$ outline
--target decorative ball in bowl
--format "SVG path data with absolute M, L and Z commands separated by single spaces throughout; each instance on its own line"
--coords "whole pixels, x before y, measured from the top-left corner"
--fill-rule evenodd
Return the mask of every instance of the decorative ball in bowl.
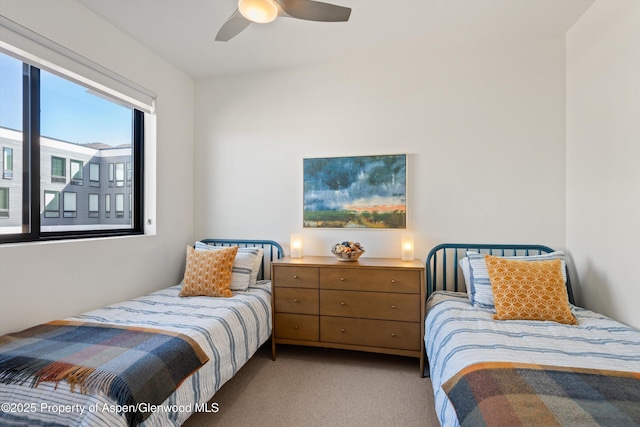
M 364 248 L 358 242 L 348 241 L 343 241 L 342 243 L 338 243 L 332 246 L 331 251 L 336 257 L 338 261 L 351 262 L 357 261 L 360 256 L 365 252 Z

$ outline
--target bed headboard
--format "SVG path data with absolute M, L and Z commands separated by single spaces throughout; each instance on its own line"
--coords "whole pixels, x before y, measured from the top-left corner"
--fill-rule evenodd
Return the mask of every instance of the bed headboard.
M 459 266 L 459 260 L 466 256 L 466 251 L 474 251 L 498 256 L 531 255 L 538 255 L 555 251 L 547 246 L 539 245 L 515 244 L 478 244 L 446 243 L 435 246 L 428 254 L 426 261 L 427 297 L 436 290 L 465 291 L 465 287 L 463 274 Z M 569 275 L 569 271 L 567 268 L 567 291 L 569 302 L 574 305 L 574 300 Z
M 201 242 L 213 246 L 228 246 L 251 247 L 261 248 L 264 252 L 261 269 L 258 275 L 258 280 L 270 280 L 271 262 L 274 260 L 284 257 L 284 251 L 280 244 L 271 240 L 255 240 L 233 239 L 202 239 Z

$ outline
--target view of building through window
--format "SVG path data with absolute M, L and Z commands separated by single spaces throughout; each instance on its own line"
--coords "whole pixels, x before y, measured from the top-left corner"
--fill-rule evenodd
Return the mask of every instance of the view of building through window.
M 22 110 L 23 106 L 22 71 L 22 63 L 8 56 L 0 54 L 0 112 L 0 145 L 2 149 L 0 185 L 0 234 L 19 232 L 22 227 L 22 207 L 23 203 L 22 178 Z
M 133 228 L 131 197 L 135 187 L 132 171 L 133 156 L 134 111 L 131 107 L 107 98 L 81 85 L 40 69 L 40 116 L 39 161 L 40 169 L 39 196 L 40 232 L 124 229 Z M 22 62 L 8 55 L 0 53 L 0 151 L 0 234 L 11 234 L 27 232 L 30 225 L 25 223 L 25 200 L 35 200 L 25 192 L 23 172 L 25 167 L 25 140 L 23 132 L 23 75 L 25 68 Z

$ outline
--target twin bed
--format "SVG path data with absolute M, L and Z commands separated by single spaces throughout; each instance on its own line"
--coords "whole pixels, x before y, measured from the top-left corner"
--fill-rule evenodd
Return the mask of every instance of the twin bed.
M 640 425 L 640 331 L 614 321 L 602 315 L 575 306 L 563 254 L 542 246 L 508 245 L 445 244 L 434 247 L 427 259 L 427 274 L 428 298 L 425 325 L 425 346 L 435 398 L 435 408 L 442 426 L 557 426 L 588 426 L 592 425 L 623 426 Z M 492 301 L 490 294 L 484 293 L 489 282 L 486 271 L 481 269 L 485 254 L 527 262 L 560 259 L 566 287 L 563 303 L 569 305 L 577 324 L 560 323 L 549 320 L 495 320 L 496 306 L 503 299 Z
M 197 245 L 218 246 L 240 246 L 240 251 L 259 253 L 252 265 L 233 265 L 234 280 L 246 274 L 249 280 L 247 290 L 234 292 L 231 298 L 214 298 L 203 296 L 179 297 L 182 285 L 173 286 L 130 301 L 112 305 L 44 326 L 47 330 L 44 336 L 39 326 L 37 339 L 27 331 L 4 341 L 4 352 L 0 352 L 0 366 L 12 366 L 0 372 L 0 426 L 123 426 L 140 424 L 146 426 L 179 426 L 194 412 L 215 412 L 220 409 L 208 403 L 216 391 L 239 370 L 271 335 L 272 323 L 271 307 L 270 262 L 283 256 L 283 249 L 273 241 L 227 240 L 207 239 Z M 88 360 L 102 356 L 100 352 L 117 353 L 121 357 L 104 365 L 108 371 L 119 373 L 119 377 L 128 379 L 134 396 L 147 396 L 149 400 L 125 399 L 117 388 L 118 378 L 112 379 L 105 393 L 104 378 L 99 378 L 89 385 L 76 378 L 79 374 L 64 382 L 42 380 L 35 386 L 32 375 L 19 376 L 21 370 L 33 373 L 24 359 L 15 356 L 29 345 L 39 347 L 45 355 L 65 354 L 67 359 Z M 167 397 L 160 394 L 162 386 L 167 383 L 178 385 Z M 137 346 L 120 354 L 121 347 L 126 340 L 137 340 Z M 131 371 L 136 362 L 144 381 L 140 381 Z M 138 335 L 159 330 L 165 334 Z M 186 342 L 198 351 L 192 352 L 189 345 L 178 346 Z M 196 365 L 186 364 L 190 356 Z M 142 384 L 149 379 L 156 382 L 149 385 Z M 15 346 L 13 354 L 5 348 Z M 73 392 L 68 382 L 75 386 Z M 80 393 L 83 384 L 86 389 Z
M 446 244 L 435 247 L 427 256 L 427 312 L 425 322 L 425 347 L 438 417 L 442 426 L 593 425 L 629 426 L 640 425 L 640 331 L 575 306 L 563 254 L 542 246 L 510 245 Z M 232 283 L 244 276 L 249 278 L 249 286 L 228 298 L 180 297 L 181 284 L 141 297 L 42 326 L 0 338 L 0 425 L 14 426 L 122 426 L 133 425 L 158 426 L 181 425 L 193 412 L 220 410 L 209 402 L 217 390 L 238 371 L 271 335 L 272 318 L 271 307 L 270 261 L 284 256 L 281 246 L 271 241 L 225 240 L 208 239 L 196 244 L 198 250 L 239 245 L 247 261 L 255 247 L 260 254 L 249 263 L 234 262 Z M 548 320 L 495 320 L 495 314 L 503 311 L 504 295 L 492 294 L 490 280 L 497 271 L 485 266 L 485 254 L 525 262 L 542 261 L 561 269 L 563 276 L 554 278 L 561 283 L 562 296 L 552 296 L 571 309 L 566 323 Z M 42 366 L 20 353 L 20 349 L 31 346 L 55 360 L 57 352 L 67 356 L 66 360 L 91 361 L 115 350 L 118 356 L 104 366 L 122 376 L 106 379 L 76 371 L 55 382 L 50 379 L 68 367 L 57 362 L 44 368 L 49 375 L 35 382 L 33 374 Z M 128 379 L 133 391 L 127 395 L 117 381 Z M 120 354 L 121 342 L 135 341 L 135 346 L 130 345 Z M 165 384 L 176 385 L 175 390 L 162 390 Z

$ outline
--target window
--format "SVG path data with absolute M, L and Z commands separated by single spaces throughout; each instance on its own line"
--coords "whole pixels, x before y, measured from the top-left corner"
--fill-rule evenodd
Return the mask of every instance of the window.
M 115 217 L 118 218 L 124 218 L 124 194 L 120 193 L 116 193 L 118 194 L 115 194 Z
M 77 218 L 77 193 L 73 192 L 63 192 L 63 218 Z
M 113 187 L 115 178 L 114 179 L 115 174 L 114 169 L 115 165 L 113 163 L 109 163 L 108 166 L 108 175 L 109 187 Z
M 13 179 L 13 149 L 9 147 L 3 147 L 3 171 L 2 178 L 7 179 Z
M 99 194 L 96 194 L 93 193 L 89 194 L 89 218 L 99 218 Z
M 93 163 L 93 162 L 89 164 L 89 174 L 90 186 L 95 187 L 99 187 L 100 185 L 100 164 L 98 163 Z
M 67 159 L 53 156 L 51 158 L 51 182 L 66 183 L 66 160 Z
M 108 218 L 110 217 L 111 213 L 111 196 L 110 194 L 106 194 L 105 197 L 105 217 Z
M 71 183 L 75 185 L 83 185 L 83 162 L 78 160 L 70 160 Z
M 4 44 L 0 56 L 0 129 L 2 152 L 2 179 L 11 179 L 8 186 L 0 187 L 0 218 L 10 217 L 10 221 L 0 221 L 0 243 L 25 241 L 138 234 L 143 232 L 143 215 L 145 115 L 152 111 L 152 96 L 147 103 L 135 94 L 141 88 L 121 78 L 93 63 L 88 65 L 99 71 L 86 76 L 80 68 L 68 72 L 51 61 L 32 60 L 30 55 L 22 56 L 19 49 Z M 122 187 L 131 186 L 130 216 L 125 217 L 125 194 L 119 194 L 112 203 L 113 194 L 108 195 L 97 188 Z M 85 166 L 89 184 L 84 186 Z M 79 74 L 81 79 L 64 77 Z M 99 205 L 104 194 L 104 209 Z M 60 45 L 54 48 L 64 50 Z M 0 21 L 0 29 L 5 30 Z
M 124 175 L 125 177 L 124 168 L 124 163 L 116 163 L 115 168 L 115 177 L 116 187 L 123 187 L 124 185 Z
M 7 187 L 0 187 L 0 218 L 9 218 L 9 188 Z
M 59 218 L 60 214 L 59 209 L 59 192 L 46 190 L 44 192 L 45 217 L 46 218 Z

